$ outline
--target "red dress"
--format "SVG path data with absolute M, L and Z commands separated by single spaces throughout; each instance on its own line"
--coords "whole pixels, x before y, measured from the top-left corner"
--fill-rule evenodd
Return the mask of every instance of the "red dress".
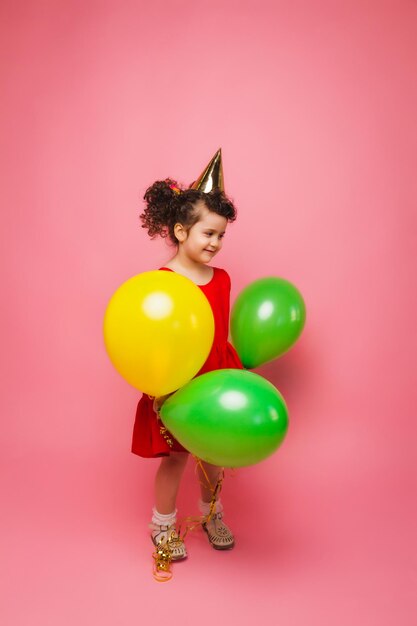
M 234 348 L 228 341 L 230 302 L 230 291 L 231 285 L 229 276 L 224 269 L 214 268 L 213 276 L 209 283 L 199 286 L 207 298 L 212 308 L 215 324 L 215 331 L 213 345 L 206 361 L 197 375 L 215 370 L 228 368 L 243 369 L 241 362 Z M 170 451 L 185 451 L 181 444 L 171 436 L 164 437 L 160 431 L 161 423 L 153 409 L 153 400 L 144 393 L 138 404 L 132 439 L 132 452 L 140 456 L 149 458 L 169 455 Z M 172 447 L 166 442 L 169 437 L 172 441 Z M 167 268 L 160 268 L 167 271 L 174 271 Z

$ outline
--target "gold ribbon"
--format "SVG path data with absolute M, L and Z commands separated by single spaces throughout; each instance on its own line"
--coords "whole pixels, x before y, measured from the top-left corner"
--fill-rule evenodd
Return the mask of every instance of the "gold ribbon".
M 169 545 L 170 539 L 169 537 L 167 541 L 164 545 L 160 542 L 156 547 L 155 551 L 152 556 L 153 556 L 154 562 L 153 574 L 154 578 L 157 582 L 165 582 L 169 581 L 172 577 L 171 565 L 172 559 L 172 553 Z
M 161 424 L 160 427 L 160 433 L 170 448 L 174 447 L 173 446 L 173 442 L 171 433 L 167 430 L 165 426 Z

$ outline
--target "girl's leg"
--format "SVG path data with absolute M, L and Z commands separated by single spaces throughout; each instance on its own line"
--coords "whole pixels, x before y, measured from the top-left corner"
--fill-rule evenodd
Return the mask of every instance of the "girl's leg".
M 188 453 L 172 453 L 167 457 L 162 458 L 155 480 L 155 506 L 153 510 L 153 514 L 151 528 L 151 536 L 155 545 L 165 544 L 169 542 L 173 561 L 185 558 L 187 554 L 183 541 L 178 535 L 175 529 L 176 519 L 176 499 L 180 482 L 188 459 Z
M 223 471 L 223 468 L 216 466 L 210 464 L 203 461 L 201 463 L 203 467 L 203 470 L 199 464 L 198 466 L 198 470 L 200 482 L 201 500 L 205 503 L 210 503 L 212 499 L 214 490 L 221 475 Z M 216 500 L 219 498 L 217 496 Z
M 233 534 L 222 520 L 223 516 L 223 507 L 219 497 L 219 493 L 217 493 L 215 503 L 214 513 L 209 520 L 203 523 L 203 527 L 207 534 L 209 541 L 213 548 L 220 550 L 227 550 L 233 548 L 235 543 Z M 203 469 L 199 466 L 199 474 L 201 486 L 201 499 L 199 504 L 201 512 L 203 516 L 208 516 L 210 512 L 210 504 L 213 497 L 216 485 L 223 472 L 223 468 L 218 467 L 202 461 Z
M 155 480 L 155 507 L 158 512 L 164 515 L 170 514 L 175 510 L 176 500 L 180 482 L 188 459 L 188 453 L 180 452 L 173 452 L 168 456 L 162 458 Z

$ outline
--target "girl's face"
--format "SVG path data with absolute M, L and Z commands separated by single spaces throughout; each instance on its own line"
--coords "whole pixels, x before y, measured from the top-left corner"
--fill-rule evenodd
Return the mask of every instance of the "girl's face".
M 199 212 L 199 220 L 187 231 L 182 227 L 176 231 L 176 235 L 182 252 L 186 254 L 190 259 L 198 263 L 207 264 L 218 253 L 221 248 L 227 225 L 227 219 L 210 210 L 202 203 L 196 207 Z

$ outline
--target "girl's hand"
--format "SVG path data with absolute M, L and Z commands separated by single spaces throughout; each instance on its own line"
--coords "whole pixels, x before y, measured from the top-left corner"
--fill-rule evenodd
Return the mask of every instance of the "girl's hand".
M 163 396 L 157 397 L 155 397 L 153 401 L 153 410 L 154 410 L 156 414 L 158 419 L 160 419 L 160 410 L 162 406 L 165 401 L 171 394 L 168 394 Z

